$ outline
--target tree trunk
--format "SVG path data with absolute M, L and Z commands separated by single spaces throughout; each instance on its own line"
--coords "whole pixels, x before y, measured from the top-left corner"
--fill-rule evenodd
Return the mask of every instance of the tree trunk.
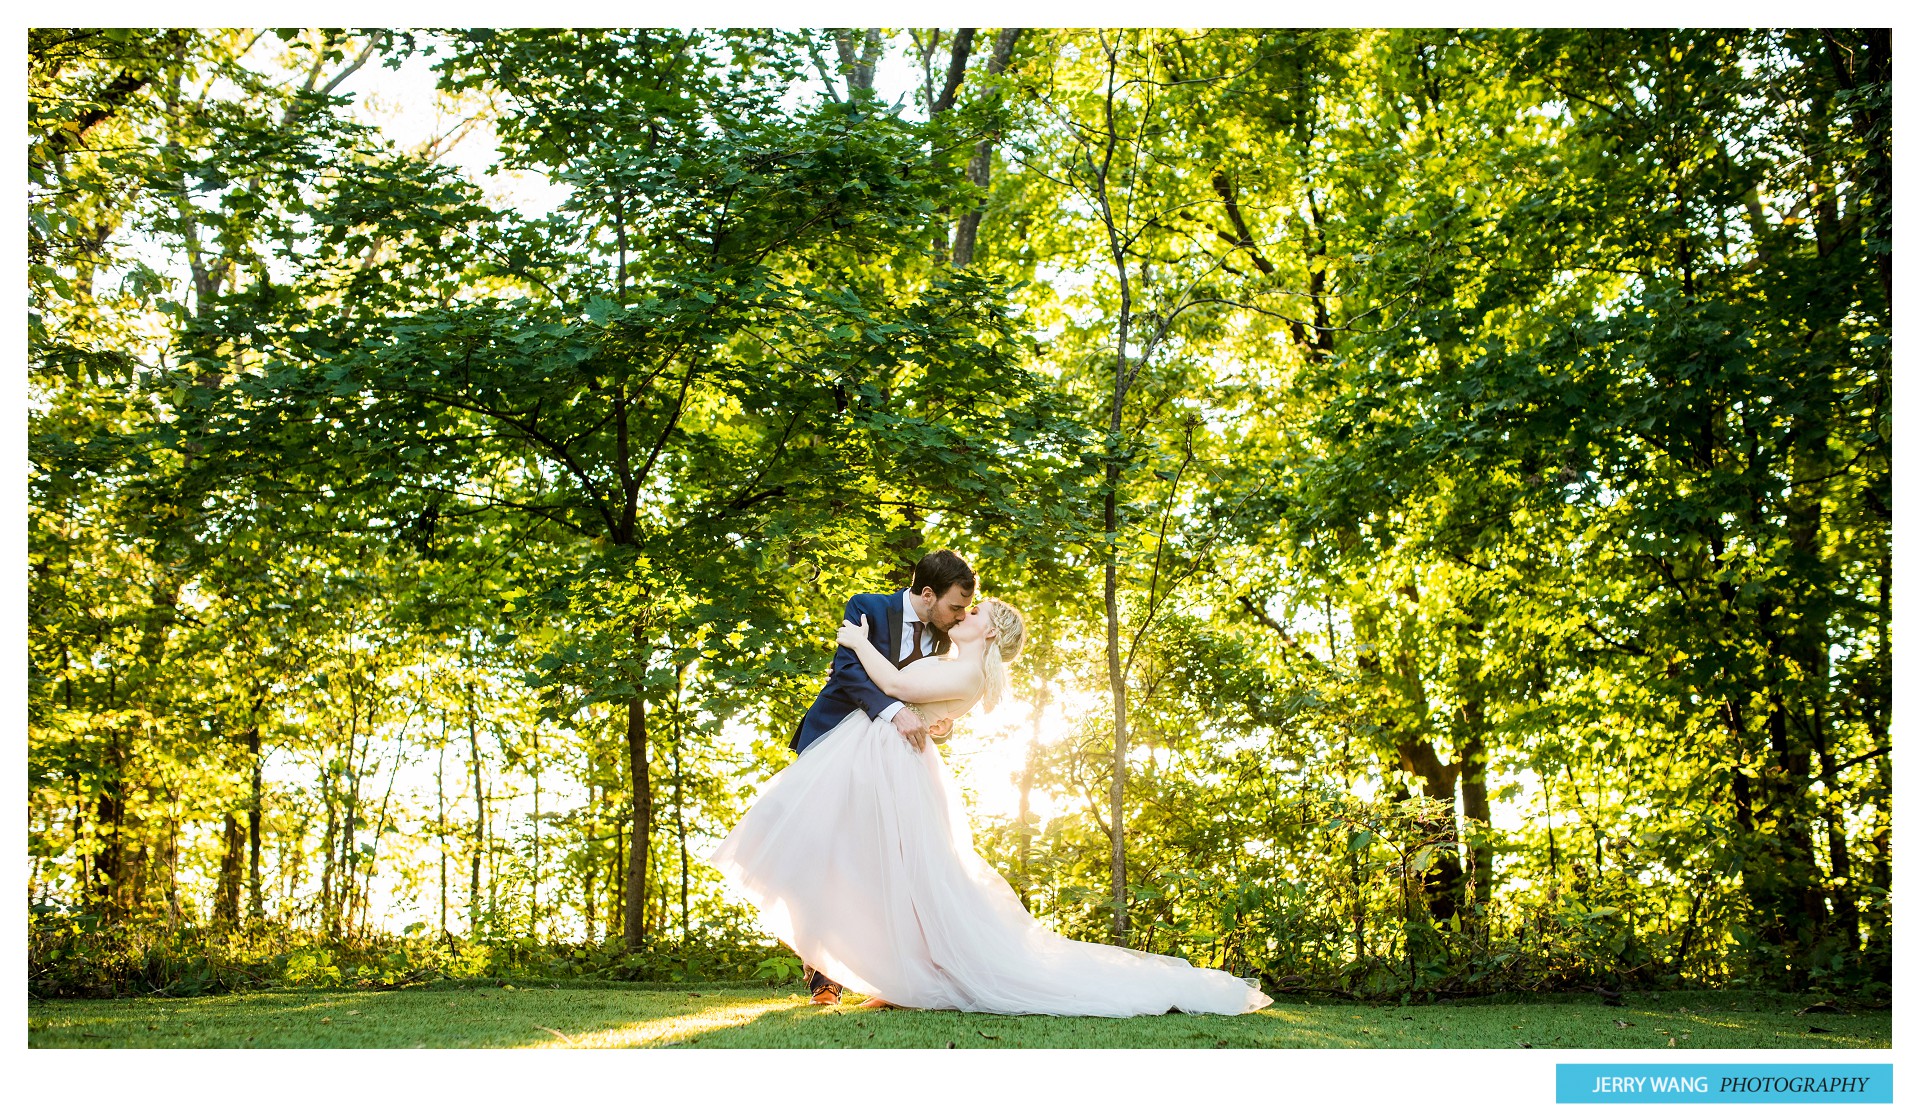
M 448 922 L 448 878 L 449 866 L 447 846 L 447 831 L 444 774 L 448 732 L 448 720 L 443 712 L 443 722 L 436 774 L 436 831 L 439 853 L 439 925 L 441 940 L 449 939 Z
M 387 828 L 392 793 L 404 760 L 404 736 L 412 720 L 410 715 L 401 729 L 389 777 L 389 784 L 384 794 L 367 853 L 358 896 L 358 928 L 361 935 L 365 936 L 370 907 L 371 883 L 376 868 L 378 847 Z
M 1115 944 L 1125 945 L 1129 935 L 1125 854 L 1125 792 L 1128 746 L 1127 699 L 1125 673 L 1121 655 L 1117 574 L 1119 555 L 1118 491 L 1121 483 L 1124 406 L 1132 371 L 1128 356 L 1132 306 L 1131 278 L 1110 196 L 1109 171 L 1120 144 L 1115 117 L 1118 47 L 1107 51 L 1108 78 L 1104 105 L 1104 159 L 1095 169 L 1093 183 L 1108 244 L 1109 258 L 1115 267 L 1119 293 L 1114 376 L 1111 391 L 1103 488 L 1103 598 L 1106 626 L 1106 654 L 1114 737 L 1109 805 L 1110 868 L 1112 923 L 1111 935 Z
M 1870 706 L 1869 730 L 1875 749 L 1883 752 L 1873 761 L 1874 777 L 1868 788 L 1869 802 L 1873 809 L 1868 840 L 1872 851 L 1868 877 L 1873 899 L 1866 914 L 1867 942 L 1871 952 L 1875 979 L 1891 982 L 1891 936 L 1890 919 L 1892 794 L 1889 728 L 1882 700 L 1889 692 L 1891 683 L 1890 618 L 1891 551 L 1882 553 L 1879 562 L 1875 662 L 1879 684 Z
M 1821 804 L 1820 813 L 1827 841 L 1831 881 L 1828 892 L 1836 929 L 1843 941 L 1849 955 L 1857 953 L 1860 945 L 1860 915 L 1857 903 L 1857 886 L 1847 841 L 1845 825 L 1838 808 L 1841 799 L 1840 778 L 1835 762 L 1828 750 L 1824 735 L 1817 734 L 1813 744 L 1825 790 Z M 1815 730 L 1820 731 L 1823 714 L 1817 714 Z
M 486 864 L 486 910 L 491 921 L 496 921 L 500 911 L 498 898 L 499 880 L 498 864 L 499 846 L 493 842 L 497 834 L 494 830 L 498 824 L 497 816 L 489 811 L 484 839 Z M 488 790 L 483 796 L 490 803 L 490 783 Z
M 597 783 L 589 783 L 589 803 L 585 820 L 586 829 L 582 903 L 587 940 L 594 940 L 596 919 L 596 873 L 599 862 L 596 825 L 598 812 L 599 790 Z
M 123 877 L 127 890 L 121 905 L 123 913 L 131 916 L 138 915 L 144 908 L 147 892 L 150 861 L 150 849 L 144 840 L 137 840 L 129 854 L 127 865 L 123 870 Z
M 1867 942 L 1874 978 L 1883 982 L 1891 982 L 1892 941 L 1890 908 L 1891 886 L 1891 764 L 1889 756 L 1883 755 L 1874 760 L 1873 800 L 1875 811 L 1869 842 L 1873 854 L 1870 861 L 1869 882 L 1873 890 L 1872 901 L 1867 918 Z
M 292 921 L 297 913 L 297 897 L 307 856 L 305 841 L 311 821 L 304 813 L 296 817 L 293 829 L 281 835 L 281 846 L 278 866 L 281 871 L 281 883 L 278 895 L 282 901 L 279 916 L 282 920 Z
M 1365 879 L 1357 852 L 1349 844 L 1346 854 L 1346 868 L 1353 895 L 1353 905 L 1350 917 L 1354 959 L 1355 963 L 1367 960 Z
M 664 932 L 668 927 L 669 893 L 667 887 L 668 877 L 665 865 L 665 849 L 650 846 L 653 862 L 648 879 L 649 884 L 658 884 L 658 889 L 650 893 L 648 901 L 651 909 L 647 928 L 649 932 L 656 931 Z
M 1411 706 L 1415 713 L 1405 718 L 1383 717 L 1401 770 L 1419 779 L 1422 795 L 1455 805 L 1460 774 L 1460 763 L 1441 760 L 1430 738 L 1423 731 L 1430 708 L 1421 666 L 1414 652 L 1419 644 L 1414 622 L 1409 618 L 1399 636 L 1398 648 L 1393 655 L 1392 680 L 1382 669 L 1376 656 L 1363 656 L 1357 663 L 1371 679 L 1384 711 L 1399 705 Z M 1420 877 L 1422 893 L 1434 918 L 1444 921 L 1457 914 L 1466 888 L 1456 846 L 1436 848 L 1430 868 Z M 1417 603 L 1418 589 L 1409 584 L 1398 590 Z M 1372 645 L 1373 635 L 1368 633 L 1362 639 Z
M 370 697 L 367 709 L 368 723 L 362 735 L 363 745 L 357 750 L 350 736 L 347 753 L 348 767 L 347 802 L 342 817 L 342 847 L 340 865 L 342 869 L 338 908 L 344 925 L 350 929 L 357 901 L 356 874 L 362 861 L 356 841 L 361 801 L 359 796 L 363 770 L 372 747 L 375 715 Z
M 532 775 L 534 779 L 532 829 L 532 875 L 530 881 L 530 935 L 537 939 L 539 935 L 539 887 L 541 879 L 540 808 L 541 781 L 538 760 L 538 739 L 536 730 L 532 737 L 534 760 Z
M 264 917 L 261 876 L 263 755 L 259 729 L 256 723 L 247 730 L 251 767 L 251 787 L 247 813 L 248 877 L 249 898 L 248 911 L 251 918 L 258 920 Z
M 1739 835 L 1743 838 L 1750 838 L 1754 830 L 1753 788 L 1746 772 L 1750 759 L 1748 755 L 1748 729 L 1746 725 L 1746 704 L 1743 697 L 1737 695 L 1727 699 L 1723 707 L 1731 741 L 1732 757 L 1740 763 L 1732 769 L 1729 787 L 1734 804 L 1735 820 Z M 1744 860 L 1741 875 L 1743 884 L 1750 878 Z
M 1772 940 L 1797 956 L 1810 948 L 1826 925 L 1825 897 L 1815 882 L 1817 868 L 1808 813 L 1808 784 L 1811 774 L 1809 751 L 1790 733 L 1784 697 L 1771 695 L 1766 731 L 1778 767 L 1770 791 L 1769 805 L 1777 839 L 1779 864 L 1762 897 L 1766 904 L 1760 916 L 1774 932 Z
M 1112 772 L 1109 798 L 1111 907 L 1113 915 L 1111 932 L 1114 944 L 1125 945 L 1128 939 L 1127 882 L 1125 855 L 1125 791 L 1129 742 L 1126 679 L 1121 657 L 1120 621 L 1117 591 L 1118 539 L 1117 493 L 1120 480 L 1119 461 L 1111 457 L 1106 469 L 1103 523 L 1108 543 L 1103 565 L 1103 593 L 1106 627 L 1106 656 L 1113 725 Z M 1113 397 L 1109 440 L 1116 444 L 1122 438 L 1121 421 L 1124 379 L 1127 309 L 1123 300 L 1120 336 L 1120 365 Z M 1118 455 L 1117 447 L 1109 448 L 1110 455 Z
M 856 91 L 872 89 L 875 70 L 883 48 L 882 28 L 865 28 L 860 48 L 856 51 L 851 28 L 837 28 L 835 37 L 837 50 L 847 79 L 850 101 Z
M 681 751 L 684 729 L 682 708 L 685 673 L 685 665 L 676 665 L 676 682 L 673 717 L 672 763 L 674 779 L 675 823 L 679 854 L 679 895 L 682 941 L 688 937 L 690 930 L 689 892 L 690 866 L 684 808 L 684 779 L 681 761 Z
M 469 679 L 466 690 L 469 744 L 475 813 L 471 856 L 469 894 L 469 936 L 476 941 L 480 938 L 483 924 L 482 899 L 482 863 L 486 842 L 486 806 L 481 756 L 477 741 L 477 709 L 474 683 Z
M 1761 911 L 1777 941 L 1796 957 L 1796 980 L 1806 978 L 1805 956 L 1829 927 L 1827 891 L 1819 881 L 1812 831 L 1816 811 L 1811 790 L 1813 753 L 1823 745 L 1830 647 L 1826 606 L 1822 593 L 1815 591 L 1786 602 L 1768 600 L 1760 610 L 1758 628 L 1775 670 L 1768 692 L 1767 733 L 1773 759 L 1766 783 L 1779 867 L 1763 897 L 1768 905 Z M 1799 569 L 1818 572 L 1829 568 L 1822 539 L 1824 479 L 1833 471 L 1826 418 L 1833 407 L 1831 372 L 1817 364 L 1808 370 L 1799 415 L 1788 435 L 1791 484 L 1784 505 L 1786 537 Z
M 322 846 L 322 873 L 319 887 L 318 922 L 323 930 L 331 931 L 332 896 L 338 829 L 338 805 L 335 795 L 335 771 L 330 759 L 322 768 L 320 790 L 327 814 Z
M 614 869 L 610 882 L 613 889 L 613 900 L 608 912 L 608 936 L 624 935 L 626 907 L 625 903 L 627 879 L 625 868 L 627 850 L 625 822 L 616 819 L 614 823 L 613 852 Z
M 229 811 L 224 816 L 223 852 L 217 880 L 214 920 L 217 925 L 231 926 L 237 924 L 238 920 L 245 833 L 239 815 Z
M 1307 192 L 1308 210 L 1313 222 L 1307 251 L 1310 264 L 1309 281 L 1309 295 L 1313 310 L 1314 330 L 1309 358 L 1323 362 L 1330 357 L 1334 348 L 1334 338 L 1326 293 L 1326 267 L 1324 263 L 1328 256 L 1323 219 L 1315 191 L 1310 187 Z
M 1112 936 L 1114 944 L 1125 945 L 1128 939 L 1127 882 L 1125 855 L 1125 789 L 1127 770 L 1128 739 L 1126 678 L 1121 660 L 1115 544 L 1110 544 L 1103 567 L 1108 676 L 1113 720 L 1112 774 L 1109 799 Z M 1109 462 L 1103 520 L 1109 542 L 1117 538 L 1117 495 L 1119 468 L 1117 462 Z M 1114 402 L 1115 421 L 1110 437 L 1118 440 L 1120 401 L 1117 393 Z
M 955 232 L 951 259 L 954 267 L 967 267 L 975 256 L 977 234 L 986 206 L 986 192 L 991 182 L 991 172 L 995 145 L 991 137 L 983 137 L 976 144 L 967 169 L 967 176 L 981 192 L 980 200 L 973 209 L 962 215 Z M 1003 28 L 997 36 L 987 70 L 990 79 L 1004 72 L 1022 28 Z
M 1891 116 L 1892 50 L 1890 28 L 1866 28 L 1858 34 L 1862 42 L 1842 42 L 1832 31 L 1820 31 L 1838 87 L 1855 94 L 1848 117 L 1866 156 L 1861 196 L 1855 204 L 1865 208 L 1867 218 L 1862 227 L 1863 242 L 1875 261 L 1883 297 L 1891 304 L 1892 209 Z M 1862 92 L 1864 86 L 1878 87 Z
M 627 863 L 625 927 L 625 943 L 630 952 L 644 949 L 646 924 L 645 906 L 652 823 L 652 806 L 646 734 L 645 705 L 643 696 L 637 695 L 628 701 L 626 736 L 632 797 L 631 846 Z M 644 649 L 637 627 L 635 637 L 637 649 Z
M 95 898 L 109 921 L 117 921 L 122 915 L 124 864 L 123 830 L 127 824 L 124 792 L 125 761 L 122 755 L 120 731 L 109 730 L 104 770 L 106 774 L 96 803 L 96 835 L 99 845 L 94 861 L 96 875 Z M 113 705 L 114 682 L 109 678 L 109 706 Z
M 77 769 L 71 774 L 72 786 L 71 810 L 72 816 L 72 847 L 75 854 L 75 875 L 72 908 L 77 912 L 84 912 L 88 909 L 94 887 L 92 863 L 89 854 L 90 845 L 86 841 L 88 830 L 87 820 L 90 806 Z
M 958 29 L 951 44 L 949 65 L 943 89 L 938 95 L 933 93 L 929 76 L 927 90 L 929 121 L 936 120 L 951 108 L 964 75 L 976 28 L 964 27 Z M 935 224 L 934 257 L 937 263 L 946 263 L 949 259 L 948 208 L 944 206 L 939 210 L 940 220 Z M 932 53 L 938 46 L 938 29 L 923 51 L 923 66 L 930 71 Z
M 178 863 L 180 822 L 179 815 L 179 791 L 170 789 L 166 791 L 170 808 L 168 826 L 162 848 L 160 861 L 166 870 L 167 880 L 165 894 L 169 926 L 177 925 L 182 917 L 178 893 Z M 223 855 L 223 864 L 227 856 L 237 856 L 237 850 L 233 844 L 234 836 L 230 831 L 227 837 L 227 850 Z M 238 865 L 236 857 L 233 880 L 235 905 L 237 909 Z M 235 824 L 230 815 L 228 821 L 229 829 Z
M 1481 664 L 1476 657 L 1466 667 L 1462 682 L 1465 694 L 1461 712 L 1464 735 L 1459 750 L 1461 810 L 1469 834 L 1464 838 L 1471 865 L 1472 906 L 1469 911 L 1478 926 L 1491 912 L 1494 849 L 1490 820 L 1490 807 L 1487 786 L 1487 748 L 1483 687 L 1479 677 Z

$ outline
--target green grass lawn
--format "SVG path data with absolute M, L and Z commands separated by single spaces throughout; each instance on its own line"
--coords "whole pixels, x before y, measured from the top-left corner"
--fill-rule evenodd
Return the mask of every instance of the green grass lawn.
M 380 992 L 266 992 L 194 998 L 32 1002 L 29 1009 L 29 1047 L 262 1048 L 556 1047 L 867 1048 L 1450 1048 L 1889 1048 L 1892 1016 L 1887 1010 L 1795 1015 L 1807 1000 L 1721 992 L 1632 994 L 1623 1008 L 1606 1007 L 1594 996 L 1398 1005 L 1323 1001 L 1279 1003 L 1257 1014 L 1235 1017 L 1172 1015 L 1121 1020 L 1000 1016 L 855 1008 L 853 995 L 839 1008 L 813 1008 L 797 987 L 610 985 L 593 987 L 446 987 Z

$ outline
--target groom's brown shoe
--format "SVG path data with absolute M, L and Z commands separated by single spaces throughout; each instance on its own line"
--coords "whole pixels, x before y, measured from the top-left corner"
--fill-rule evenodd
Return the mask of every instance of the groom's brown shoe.
M 842 985 L 832 980 L 809 965 L 805 965 L 803 974 L 811 993 L 811 1002 L 816 1005 L 836 1005 L 841 1001 Z

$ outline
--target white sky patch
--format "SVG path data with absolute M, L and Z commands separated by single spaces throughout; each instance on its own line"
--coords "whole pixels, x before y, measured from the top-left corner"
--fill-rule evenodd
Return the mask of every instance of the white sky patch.
M 471 92 L 452 96 L 436 89 L 437 75 L 433 67 L 438 58 L 418 53 L 407 56 L 396 69 L 374 60 L 346 79 L 338 93 L 354 96 L 353 118 L 375 126 L 402 150 L 415 151 L 431 144 L 442 148 L 439 161 L 455 168 L 484 191 L 488 203 L 513 210 L 528 219 L 542 217 L 566 201 L 569 190 L 539 174 L 512 170 L 489 171 L 500 159 L 497 134 L 484 98 Z M 433 36 L 422 36 L 423 42 L 434 43 Z

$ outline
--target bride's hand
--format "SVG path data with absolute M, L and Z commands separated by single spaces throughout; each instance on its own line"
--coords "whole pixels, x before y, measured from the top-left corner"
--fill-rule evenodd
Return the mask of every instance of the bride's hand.
M 856 649 L 863 645 L 869 644 L 868 620 L 862 615 L 858 624 L 843 620 L 840 625 L 836 637 L 837 643 L 841 646 Z

